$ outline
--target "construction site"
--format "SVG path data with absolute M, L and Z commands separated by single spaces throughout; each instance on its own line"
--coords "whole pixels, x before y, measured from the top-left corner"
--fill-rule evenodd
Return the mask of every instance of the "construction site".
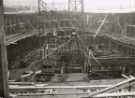
M 28 11 L 29 7 L 21 8 L 12 8 L 4 6 L 3 0 L 0 0 L 0 76 L 0 98 L 135 98 L 135 18 L 135 10 L 130 12 L 120 12 L 114 13 L 104 12 L 100 13 L 94 12 L 85 12 L 85 0 L 67 0 L 67 10 L 50 10 L 47 6 L 46 0 L 37 0 L 37 11 Z

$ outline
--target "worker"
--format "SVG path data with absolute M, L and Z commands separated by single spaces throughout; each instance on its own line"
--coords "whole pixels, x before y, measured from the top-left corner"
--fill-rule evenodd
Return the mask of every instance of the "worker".
M 54 89 L 50 89 L 50 92 L 49 93 L 54 96 L 56 94 L 56 90 Z

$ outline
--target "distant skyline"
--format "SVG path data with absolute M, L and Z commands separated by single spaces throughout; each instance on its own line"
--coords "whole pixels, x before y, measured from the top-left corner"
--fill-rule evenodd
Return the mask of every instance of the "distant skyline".
M 118 9 L 122 8 L 128 10 L 135 10 L 135 0 L 84 0 L 85 7 L 85 11 L 90 12 L 94 10 L 107 10 Z M 37 4 L 38 0 L 4 0 L 5 7 L 6 6 L 28 6 L 36 9 L 37 8 Z M 42 0 L 45 1 L 47 3 L 47 7 L 50 9 L 63 9 L 63 10 L 67 9 L 68 0 Z

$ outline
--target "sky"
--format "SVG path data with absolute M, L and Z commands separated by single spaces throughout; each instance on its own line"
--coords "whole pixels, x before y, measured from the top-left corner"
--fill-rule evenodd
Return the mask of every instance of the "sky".
M 135 10 L 135 0 L 84 0 L 85 7 L 85 11 L 89 12 L 93 11 L 102 10 L 100 11 L 104 10 L 109 11 L 114 11 L 121 8 L 121 9 L 128 10 Z M 37 8 L 37 4 L 38 0 L 4 0 L 5 7 L 6 6 L 29 6 L 36 9 Z M 47 4 L 48 9 L 65 9 L 63 10 L 67 9 L 68 0 L 42 0 L 45 1 Z

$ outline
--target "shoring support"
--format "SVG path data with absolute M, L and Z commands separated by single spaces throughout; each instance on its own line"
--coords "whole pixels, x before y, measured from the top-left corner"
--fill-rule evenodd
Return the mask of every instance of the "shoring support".
M 8 73 L 7 75 L 8 71 L 8 67 L 7 54 L 7 53 L 5 41 L 4 25 L 4 13 L 3 0 L 0 0 L 0 97 L 5 98 L 9 98 L 8 85 Z

